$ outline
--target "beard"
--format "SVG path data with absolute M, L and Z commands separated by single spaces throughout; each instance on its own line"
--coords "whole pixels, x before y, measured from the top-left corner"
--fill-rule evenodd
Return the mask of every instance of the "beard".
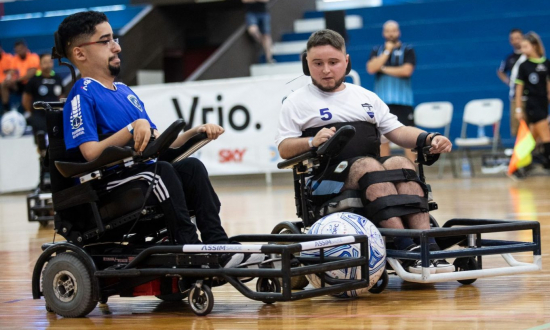
M 312 77 L 312 81 L 314 85 L 322 91 L 325 92 L 332 92 L 341 86 L 341 85 L 344 81 L 346 76 L 344 74 L 341 78 L 336 80 L 334 86 L 332 87 L 325 87 L 317 81 Z
M 117 77 L 120 72 L 120 64 L 119 64 L 116 66 L 111 65 L 110 62 L 116 58 L 116 57 L 112 56 L 114 57 L 110 57 L 109 60 L 108 68 L 110 72 L 110 73 L 113 77 Z

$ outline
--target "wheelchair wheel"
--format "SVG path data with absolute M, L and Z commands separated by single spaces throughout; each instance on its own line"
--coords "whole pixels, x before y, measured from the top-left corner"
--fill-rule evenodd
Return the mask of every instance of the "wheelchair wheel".
M 370 293 L 377 294 L 381 293 L 387 286 L 389 282 L 389 278 L 388 274 L 386 270 L 384 270 L 380 278 L 369 290 Z
M 293 223 L 289 221 L 279 223 L 272 231 L 272 234 L 302 234 L 299 228 Z M 300 276 L 295 276 L 291 278 L 291 290 L 301 290 L 305 288 L 309 283 L 305 275 Z M 279 282 L 280 286 L 283 284 Z
M 43 278 L 43 292 L 46 302 L 46 308 L 61 316 L 73 318 L 87 316 L 95 307 L 98 301 L 94 301 L 92 292 L 93 288 L 92 284 L 91 275 L 82 261 L 73 254 L 69 253 L 61 253 L 50 260 L 45 268 Z
M 473 257 L 465 257 L 461 258 L 457 258 L 453 263 L 457 272 L 462 271 L 476 270 L 479 269 L 478 265 L 475 258 Z M 460 284 L 468 285 L 473 283 L 478 279 L 475 278 L 471 279 L 457 280 Z
M 212 311 L 214 304 L 214 298 L 211 290 L 208 285 L 203 284 L 202 286 L 195 286 L 190 290 L 188 300 L 191 307 L 194 313 L 199 316 L 204 316 L 208 314 Z
M 275 278 L 258 278 L 256 285 L 256 291 L 259 292 L 265 292 L 280 293 L 281 291 L 281 285 L 279 279 Z M 266 301 L 262 301 L 267 304 L 271 304 L 275 301 Z

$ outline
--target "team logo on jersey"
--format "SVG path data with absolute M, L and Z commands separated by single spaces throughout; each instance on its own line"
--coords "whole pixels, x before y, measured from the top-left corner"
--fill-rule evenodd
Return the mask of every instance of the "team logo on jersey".
M 58 85 L 55 85 L 53 91 L 56 96 L 57 96 L 61 95 L 62 91 L 62 86 Z
M 539 77 L 537 73 L 531 73 L 528 78 L 530 83 L 534 85 L 538 83 L 539 81 Z
M 83 86 L 82 88 L 86 91 L 89 91 L 87 90 L 89 83 L 90 85 L 91 81 L 90 79 L 86 79 L 85 81 L 84 79 Z
M 47 86 L 43 85 L 41 85 L 38 89 L 38 94 L 42 96 L 44 96 L 48 93 L 48 89 Z
M 545 65 L 543 64 L 538 64 L 535 70 L 538 72 L 539 72 L 543 71 L 541 72 L 547 71 L 547 69 Z
M 373 106 L 368 103 L 363 103 L 365 104 L 362 104 L 363 109 L 365 110 L 371 119 L 374 118 L 374 112 L 372 110 Z
M 80 100 L 80 95 L 76 95 L 71 101 L 71 110 L 70 121 L 72 129 L 72 135 L 73 139 L 74 139 L 79 136 L 84 134 L 84 127 L 81 127 L 83 122 L 82 119 Z
M 135 95 L 128 95 L 127 99 L 138 109 L 142 112 L 143 112 L 143 109 L 139 101 Z

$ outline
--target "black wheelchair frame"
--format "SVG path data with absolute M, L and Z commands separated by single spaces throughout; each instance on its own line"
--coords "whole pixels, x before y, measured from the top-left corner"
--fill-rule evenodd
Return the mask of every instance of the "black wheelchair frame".
M 31 222 L 38 221 L 41 227 L 46 227 L 50 221 L 54 220 L 50 178 L 47 164 L 45 164 L 45 157 L 47 150 L 46 133 L 40 130 L 36 135 L 36 140 L 39 152 L 40 152 L 39 161 L 40 168 L 39 181 L 39 185 L 31 194 L 27 195 L 27 209 L 28 221 Z
M 456 280 L 463 284 L 471 284 L 478 278 L 538 271 L 542 270 L 540 227 L 539 222 L 519 220 L 510 221 L 491 219 L 450 219 L 440 228 L 436 220 L 430 215 L 431 230 L 393 229 L 379 228 L 387 243 L 387 270 L 392 271 L 404 280 L 413 282 L 426 283 L 442 282 Z M 307 193 L 307 181 L 320 166 L 323 161 L 337 156 L 354 135 L 355 129 L 349 125 L 340 128 L 330 140 L 316 150 L 312 150 L 278 163 L 278 169 L 293 169 L 297 215 L 302 221 L 284 221 L 274 227 L 271 234 L 302 234 L 321 217 L 312 207 L 312 203 Z M 430 265 L 429 260 L 447 259 L 454 258 L 455 272 L 444 274 L 431 274 L 428 267 L 422 267 L 422 274 L 413 274 L 404 269 L 399 260 L 421 260 L 423 265 Z M 520 231 L 531 230 L 532 242 L 483 239 L 482 234 Z M 393 237 L 408 237 L 417 238 L 420 242 L 420 251 L 414 252 L 395 249 L 391 242 Z M 500 254 L 507 263 L 509 267 L 483 269 L 482 256 Z M 429 154 L 429 146 L 419 151 L 416 148 L 419 179 L 426 184 L 423 165 L 426 165 Z M 533 252 L 533 263 L 517 262 L 509 253 Z M 388 284 L 388 277 L 385 273 L 378 284 L 369 291 L 376 294 Z M 435 238 L 442 251 L 430 251 L 429 242 L 430 236 Z M 295 278 L 293 284 L 296 289 L 303 288 L 307 283 L 304 278 Z M 431 188 L 427 184 L 429 192 L 429 211 L 435 210 L 439 207 L 431 200 Z M 356 212 L 357 206 L 351 208 L 338 210 L 337 212 Z M 464 247 L 458 250 L 446 250 L 454 246 Z M 337 207 L 338 201 L 331 207 Z
M 233 243 L 263 242 L 265 244 L 191 245 L 174 245 L 172 239 L 166 242 L 167 230 L 158 224 L 162 215 L 156 208 L 140 208 L 106 223 L 101 215 L 97 194 L 90 184 L 104 177 L 115 167 L 129 167 L 157 157 L 178 160 L 198 149 L 208 142 L 204 135 L 176 149 L 167 149 L 185 125 L 179 119 L 147 146 L 143 154 L 138 154 L 128 147 L 107 147 L 95 161 L 83 162 L 81 156 L 64 160 L 50 154 L 56 232 L 65 237 L 67 241 L 47 243 L 42 246 L 43 251 L 35 265 L 32 278 L 33 299 L 45 296 L 47 310 L 65 317 L 81 317 L 91 312 L 99 302 L 106 303 L 109 297 L 114 295 L 127 296 L 154 295 L 163 300 L 181 300 L 187 297 L 194 313 L 198 315 L 206 315 L 212 311 L 214 303 L 211 287 L 229 283 L 248 298 L 268 303 L 301 299 L 363 288 L 369 286 L 368 257 L 368 238 L 364 236 L 345 236 L 323 235 L 312 236 L 280 235 L 241 235 L 230 238 Z M 228 252 L 269 254 L 269 259 L 257 265 L 244 265 L 240 268 L 221 268 L 218 258 L 219 254 Z M 291 292 L 291 277 L 317 273 L 322 282 L 321 288 L 300 292 Z M 324 258 L 324 248 L 357 243 L 362 255 L 352 258 Z M 356 279 L 336 280 L 323 276 L 324 272 L 349 267 L 361 267 L 361 277 Z M 58 121 L 62 116 L 63 102 L 51 103 L 34 103 Z M 142 235 L 128 236 L 133 225 L 125 236 L 119 229 L 137 222 L 150 224 Z M 87 217 L 81 212 L 73 213 L 79 220 L 65 218 L 64 210 L 89 204 L 91 215 Z M 52 134 L 50 148 L 60 148 L 57 140 L 62 139 L 62 127 L 48 127 Z M 80 180 L 80 185 L 56 188 L 57 180 L 62 180 L 61 176 Z M 88 220 L 94 226 L 83 232 L 70 228 L 72 224 Z M 295 257 L 303 250 L 321 250 L 320 257 Z M 243 284 L 258 278 L 255 292 Z M 123 200 L 131 205 L 131 200 Z

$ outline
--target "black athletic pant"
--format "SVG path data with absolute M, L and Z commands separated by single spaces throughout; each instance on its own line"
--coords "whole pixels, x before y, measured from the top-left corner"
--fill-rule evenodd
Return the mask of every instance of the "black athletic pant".
M 194 210 L 196 217 L 196 222 L 204 243 L 216 244 L 223 244 L 228 243 L 228 237 L 221 225 L 219 214 L 221 204 L 210 183 L 206 169 L 198 159 L 188 158 L 174 164 L 166 162 L 158 162 L 156 170 L 156 185 L 148 199 L 148 203 L 159 203 L 165 216 L 166 225 L 178 244 L 201 244 L 196 232 L 196 228 L 190 219 L 189 210 Z M 111 180 L 107 185 L 107 189 L 112 189 L 133 180 L 145 180 L 150 183 L 153 179 L 153 174 L 155 170 L 155 163 L 150 164 L 140 164 L 120 173 L 117 178 Z

